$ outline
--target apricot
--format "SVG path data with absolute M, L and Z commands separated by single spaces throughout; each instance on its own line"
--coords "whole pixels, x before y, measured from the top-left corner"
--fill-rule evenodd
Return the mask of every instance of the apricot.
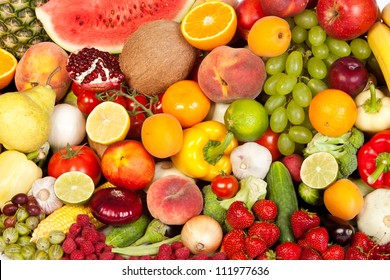
M 42 42 L 31 46 L 25 53 L 20 60 L 17 66 L 15 74 L 15 85 L 18 91 L 26 90 L 38 85 L 46 85 L 51 74 L 56 71 L 49 82 L 50 85 L 56 93 L 56 103 L 64 97 L 68 90 L 71 83 L 66 67 L 68 56 L 67 52 L 55 43 L 51 42 Z
M 149 187 L 146 198 L 148 210 L 153 217 L 168 225 L 182 225 L 191 218 L 200 214 L 203 208 L 203 196 L 198 186 L 194 181 L 179 175 L 169 175 L 160 178 L 153 182 Z
M 235 48 L 228 46 L 221 46 L 212 50 L 200 63 L 198 71 L 198 84 L 207 97 L 215 103 L 230 103 L 236 99 L 247 98 L 255 99 L 261 93 L 266 76 L 265 65 L 262 59 L 247 48 Z

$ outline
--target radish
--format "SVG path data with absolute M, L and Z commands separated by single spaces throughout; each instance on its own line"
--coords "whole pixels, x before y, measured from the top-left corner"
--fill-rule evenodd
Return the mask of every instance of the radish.
M 284 157 L 283 156 L 282 162 L 287 168 L 294 182 L 301 182 L 300 171 L 303 160 L 303 157 L 300 155 L 295 153 Z

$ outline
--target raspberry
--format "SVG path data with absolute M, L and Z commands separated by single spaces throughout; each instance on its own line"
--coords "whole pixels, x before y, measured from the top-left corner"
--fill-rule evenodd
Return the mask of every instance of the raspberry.
M 195 255 L 190 259 L 192 260 L 208 260 L 209 258 L 207 254 L 203 253 L 196 255 Z
M 141 258 L 137 256 L 131 256 L 127 259 L 130 260 L 138 260 Z
M 77 249 L 77 245 L 73 239 L 69 237 L 67 237 L 64 241 L 62 245 L 63 250 L 65 254 L 70 254 L 75 250 Z
M 172 250 L 172 251 L 176 251 L 178 249 L 183 247 L 185 245 L 180 241 L 175 241 L 171 244 Z
M 82 236 L 77 236 L 74 240 L 77 246 L 80 247 L 80 244 L 84 242 L 85 242 L 86 239 Z
M 97 260 L 98 258 L 96 254 L 92 253 L 93 254 L 89 254 L 85 256 L 85 260 Z
M 86 214 L 78 214 L 76 219 L 76 223 L 80 225 L 82 227 L 84 227 L 90 224 L 90 219 L 88 215 Z
M 76 249 L 75 251 L 74 249 L 70 255 L 70 259 L 73 260 L 84 260 L 85 258 L 85 257 L 84 253 L 80 250 Z
M 139 260 L 153 260 L 153 258 L 149 255 L 143 255 L 145 256 L 141 256 L 140 255 Z
M 99 230 L 99 233 L 100 241 L 105 242 L 106 240 L 106 234 L 105 236 L 104 232 L 100 232 Z
M 113 260 L 115 256 L 115 254 L 111 252 L 103 252 L 99 255 L 99 259 L 102 260 Z
M 172 253 L 172 247 L 168 244 L 162 244 L 159 248 L 158 255 L 170 256 Z
M 159 254 L 157 254 L 154 259 L 157 260 L 171 260 L 173 259 L 171 255 Z
M 81 236 L 85 238 L 85 240 L 89 240 L 90 241 L 94 244 L 100 241 L 100 236 L 99 232 L 95 229 L 88 227 L 84 227 L 81 232 Z
M 217 252 L 213 254 L 211 258 L 213 260 L 226 260 L 228 259 L 226 254 L 223 252 Z
M 115 254 L 114 259 L 115 260 L 123 260 L 125 259 L 121 256 L 117 254 Z
M 184 260 L 188 259 L 190 255 L 190 251 L 189 248 L 182 246 L 184 247 L 179 248 L 174 251 L 175 258 L 178 260 Z
M 106 246 L 106 244 L 102 242 L 98 242 L 94 244 L 95 248 L 95 252 L 98 254 L 102 253 L 104 250 Z
M 79 232 L 80 234 L 82 228 L 79 224 L 75 223 L 74 223 L 70 226 L 69 230 L 69 234 L 74 238 L 79 235 Z
M 86 255 L 87 255 L 91 254 L 95 252 L 95 248 L 92 242 L 88 240 L 84 240 L 86 241 L 81 242 L 79 246 L 80 250 Z

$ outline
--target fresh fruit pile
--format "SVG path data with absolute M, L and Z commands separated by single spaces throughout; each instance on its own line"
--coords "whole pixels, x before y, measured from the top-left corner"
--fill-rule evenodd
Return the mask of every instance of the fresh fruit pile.
M 164 1 L 164 6 L 153 0 L 114 0 L 98 5 L 103 14 L 90 9 L 94 1 L 89 1 L 82 18 L 78 13 L 83 4 L 73 0 L 1 2 L 0 54 L 0 254 L 9 259 L 80 260 L 390 260 L 390 122 L 390 5 L 373 0 L 299 0 L 198 0 Z M 340 16 L 329 21 L 335 10 Z

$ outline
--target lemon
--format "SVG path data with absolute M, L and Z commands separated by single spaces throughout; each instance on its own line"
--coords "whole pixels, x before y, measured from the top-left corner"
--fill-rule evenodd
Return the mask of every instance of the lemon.
M 123 140 L 124 140 L 130 128 L 130 117 L 126 109 L 121 105 L 117 103 L 110 101 L 105 101 L 96 106 L 91 112 L 88 116 L 86 122 L 86 131 L 87 135 L 92 141 L 100 144 L 107 145 Z
M 333 155 L 327 152 L 317 152 L 305 158 L 302 164 L 300 172 L 302 182 L 312 188 L 317 189 L 324 189 L 336 180 L 338 173 L 339 168 L 336 160 Z
M 91 177 L 84 173 L 79 171 L 70 171 L 64 173 L 57 178 L 54 184 L 54 192 L 57 197 L 65 204 L 74 205 L 78 205 L 86 203 L 91 197 L 95 189 L 94 183 Z
M 243 142 L 254 141 L 261 137 L 265 132 L 269 125 L 269 118 L 267 113 L 265 109 L 262 104 L 257 101 L 253 99 L 244 99 L 238 99 L 232 102 L 227 109 L 224 115 L 224 122 L 227 129 L 232 132 L 237 140 Z

